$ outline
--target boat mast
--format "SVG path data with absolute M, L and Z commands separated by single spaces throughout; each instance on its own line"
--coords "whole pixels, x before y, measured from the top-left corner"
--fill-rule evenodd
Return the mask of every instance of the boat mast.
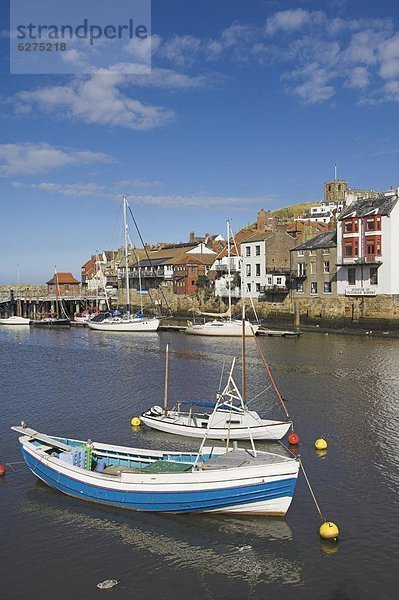
M 59 286 L 58 275 L 57 270 L 55 265 L 54 269 L 56 286 L 56 304 L 55 302 L 56 310 L 56 316 L 58 320 L 59 316 L 59 291 L 60 293 Z
M 245 304 L 243 304 L 242 309 L 242 394 L 244 405 L 246 402 L 246 395 L 247 397 L 246 388 L 246 342 L 245 333 L 246 335 L 245 326 Z
M 164 394 L 164 415 L 167 416 L 168 414 L 168 383 L 169 361 L 169 344 L 166 345 L 165 366 L 165 373 Z
M 128 235 L 127 212 L 127 200 L 126 196 L 123 196 L 123 206 L 124 228 L 124 232 L 125 254 L 125 278 L 126 284 L 125 282 L 126 288 L 126 310 L 128 317 L 130 313 L 130 296 L 129 281 L 128 258 Z
M 227 253 L 228 281 L 228 304 L 229 318 L 230 322 L 232 321 L 231 306 L 231 275 L 230 252 L 230 225 L 229 220 L 226 221 L 227 229 Z

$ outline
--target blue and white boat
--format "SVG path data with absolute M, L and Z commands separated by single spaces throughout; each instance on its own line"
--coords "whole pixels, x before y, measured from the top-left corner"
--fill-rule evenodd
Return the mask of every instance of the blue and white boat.
M 198 452 L 157 451 L 132 448 L 46 435 L 29 428 L 23 423 L 11 429 L 22 435 L 19 439 L 23 456 L 33 474 L 48 485 L 68 495 L 85 500 L 116 507 L 145 511 L 176 513 L 196 513 L 206 512 L 240 514 L 285 515 L 291 503 L 296 484 L 300 462 L 294 457 L 251 449 L 204 447 L 205 438 Z

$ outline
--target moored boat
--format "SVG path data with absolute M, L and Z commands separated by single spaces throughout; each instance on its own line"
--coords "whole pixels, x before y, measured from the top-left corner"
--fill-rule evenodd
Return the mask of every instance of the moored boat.
M 33 326 L 37 327 L 46 328 L 66 328 L 70 327 L 70 320 L 66 318 L 53 317 L 49 316 L 50 317 L 45 317 L 39 320 L 32 321 Z
M 296 484 L 300 462 L 297 458 L 251 449 L 205 447 L 204 440 L 198 452 L 185 452 L 146 450 L 45 435 L 23 425 L 11 428 L 22 435 L 19 439 L 23 456 L 32 473 L 48 485 L 68 495 L 85 500 L 122 508 L 145 511 L 176 513 L 214 512 L 240 514 L 285 515 L 291 503 Z
M 18 316 L 10 316 L 12 317 L 4 318 L 0 318 L 0 324 L 5 325 L 29 325 L 31 321 L 30 320 L 30 319 Z

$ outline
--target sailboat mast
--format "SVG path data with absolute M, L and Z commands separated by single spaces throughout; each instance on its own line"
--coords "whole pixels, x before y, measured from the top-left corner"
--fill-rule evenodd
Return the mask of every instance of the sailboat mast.
M 124 228 L 124 232 L 125 254 L 125 278 L 126 284 L 125 282 L 126 288 L 126 309 L 128 316 L 130 313 L 130 299 L 129 278 L 128 255 L 128 235 L 127 212 L 127 200 L 126 196 L 123 196 L 123 206 Z
M 228 302 L 229 318 L 230 322 L 232 321 L 231 310 L 231 272 L 230 253 L 231 249 L 230 248 L 230 225 L 229 220 L 226 221 L 227 229 L 227 256 L 228 278 Z
M 168 385 L 169 363 L 169 344 L 166 345 L 165 364 L 165 373 L 164 394 L 164 415 L 167 416 L 168 414 Z
M 243 303 L 242 310 L 242 398 L 245 405 L 247 393 L 246 387 L 246 341 L 245 332 L 246 334 L 245 327 L 245 306 Z

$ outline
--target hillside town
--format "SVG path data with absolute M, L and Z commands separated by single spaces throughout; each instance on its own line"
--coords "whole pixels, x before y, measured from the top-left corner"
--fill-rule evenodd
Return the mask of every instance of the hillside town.
M 127 264 L 124 247 L 103 251 L 90 256 L 81 267 L 80 280 L 69 272 L 59 272 L 47 281 L 45 293 L 51 298 L 58 294 L 66 298 L 85 298 L 104 309 L 106 305 L 123 306 L 126 289 L 126 263 L 129 271 L 129 293 L 132 306 L 145 304 L 179 313 L 209 306 L 223 308 L 229 295 L 234 305 L 242 299 L 249 299 L 261 316 L 292 313 L 296 302 L 300 304 L 300 311 L 310 317 L 337 318 L 349 317 L 398 318 L 399 272 L 395 259 L 399 250 L 399 214 L 398 191 L 392 188 L 384 192 L 350 188 L 346 180 L 334 179 L 324 183 L 323 199 L 315 205 L 310 204 L 305 214 L 295 214 L 295 205 L 291 215 L 260 209 L 254 223 L 234 233 L 229 229 L 225 233 L 198 235 L 192 230 L 186 243 L 159 243 L 138 248 L 129 244 Z

